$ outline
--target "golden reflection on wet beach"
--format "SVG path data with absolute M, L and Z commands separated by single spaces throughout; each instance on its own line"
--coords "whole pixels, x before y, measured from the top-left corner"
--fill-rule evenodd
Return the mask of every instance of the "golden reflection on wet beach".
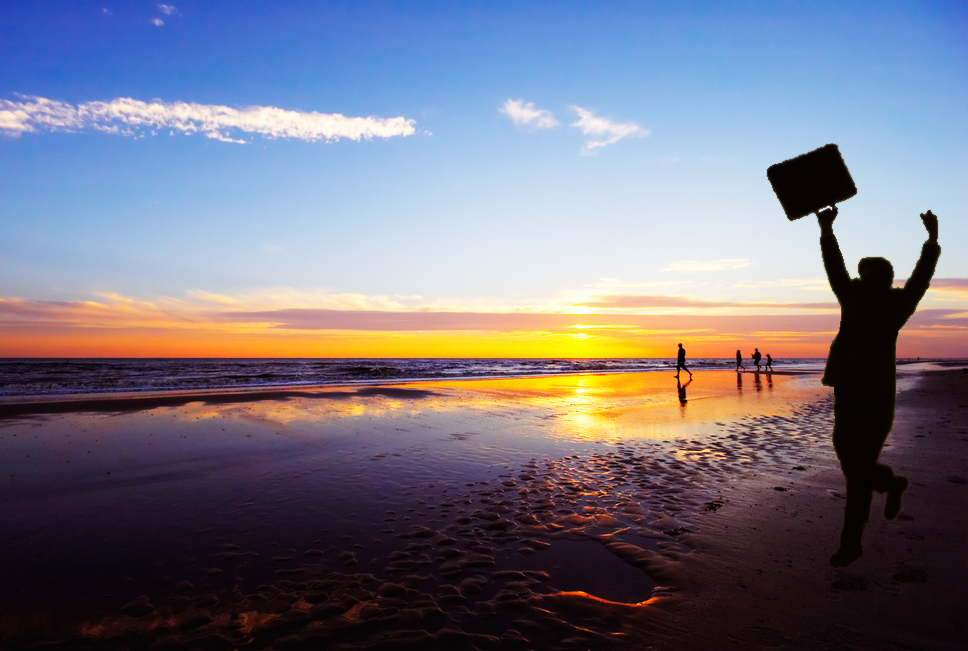
M 747 415 L 764 416 L 787 415 L 796 405 L 822 397 L 831 390 L 821 386 L 817 375 L 745 374 L 754 376 L 754 388 L 742 390 L 732 372 L 717 371 L 700 373 L 688 386 L 687 402 L 681 402 L 673 375 L 665 373 L 590 375 L 422 383 L 389 387 L 403 389 L 418 387 L 433 394 L 419 401 L 377 396 L 354 396 L 337 400 L 296 398 L 286 401 L 269 401 L 224 405 L 189 404 L 177 417 L 192 420 L 235 414 L 283 426 L 360 419 L 415 419 L 446 413 L 482 414 L 515 412 L 518 418 L 539 419 L 558 436 L 569 436 L 579 440 L 605 440 L 620 437 L 665 439 L 696 435 L 705 426 Z M 322 399 L 335 390 L 316 391 Z

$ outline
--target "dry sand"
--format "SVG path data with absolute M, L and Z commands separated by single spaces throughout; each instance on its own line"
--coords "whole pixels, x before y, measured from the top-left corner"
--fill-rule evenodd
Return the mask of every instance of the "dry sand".
M 112 649 L 523 648 L 710 648 L 964 649 L 965 544 L 968 375 L 957 370 L 924 372 L 905 367 L 895 428 L 882 458 L 912 479 L 900 519 L 889 524 L 880 519 L 881 497 L 865 537 L 865 556 L 846 569 L 830 569 L 843 507 L 843 479 L 829 443 L 832 397 L 815 376 L 748 374 L 702 373 L 687 387 L 688 403 L 680 405 L 674 379 L 663 373 L 447 383 L 250 396 L 210 396 L 52 408 L 0 406 L 0 523 L 0 640 L 1 648 L 47 647 Z

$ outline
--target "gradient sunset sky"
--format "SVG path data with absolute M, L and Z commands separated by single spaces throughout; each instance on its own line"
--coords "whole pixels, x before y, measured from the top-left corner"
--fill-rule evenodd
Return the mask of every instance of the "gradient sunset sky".
M 825 356 L 840 314 L 824 277 L 815 218 L 787 221 L 765 175 L 768 166 L 829 143 L 838 144 L 859 191 L 841 206 L 835 229 L 850 270 L 862 256 L 883 255 L 893 262 L 898 280 L 908 277 L 926 236 L 918 214 L 931 208 L 940 218 L 942 254 L 932 288 L 899 339 L 899 356 L 968 356 L 968 8 L 964 3 L 374 2 L 51 2 L 5 3 L 0 21 L 0 356 L 671 357 L 682 340 L 692 356 L 728 357 L 756 346 L 776 357 Z

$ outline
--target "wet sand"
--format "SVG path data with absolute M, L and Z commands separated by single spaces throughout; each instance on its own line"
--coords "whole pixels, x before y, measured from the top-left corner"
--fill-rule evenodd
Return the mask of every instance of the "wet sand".
M 254 396 L 179 396 L 172 402 L 90 402 L 68 408 L 0 406 L 0 577 L 0 645 L 10 649 L 59 640 L 68 648 L 246 649 L 357 648 L 822 648 L 949 648 L 964 636 L 965 532 L 968 377 L 958 370 L 904 375 L 895 430 L 883 457 L 913 480 L 901 518 L 891 524 L 874 517 L 865 539 L 865 555 L 851 567 L 833 571 L 827 562 L 839 532 L 844 482 L 829 444 L 832 397 L 815 375 L 697 373 L 681 405 L 674 377 L 660 373 L 500 380 L 285 392 Z

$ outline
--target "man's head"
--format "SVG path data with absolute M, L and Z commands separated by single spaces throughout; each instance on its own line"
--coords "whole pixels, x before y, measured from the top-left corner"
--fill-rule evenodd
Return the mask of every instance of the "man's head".
M 682 348 L 682 343 L 679 343 L 678 346 L 680 348 Z
M 877 291 L 885 291 L 892 286 L 894 275 L 893 267 L 889 261 L 881 257 L 868 257 L 860 260 L 858 267 L 858 271 L 863 285 L 866 289 Z

